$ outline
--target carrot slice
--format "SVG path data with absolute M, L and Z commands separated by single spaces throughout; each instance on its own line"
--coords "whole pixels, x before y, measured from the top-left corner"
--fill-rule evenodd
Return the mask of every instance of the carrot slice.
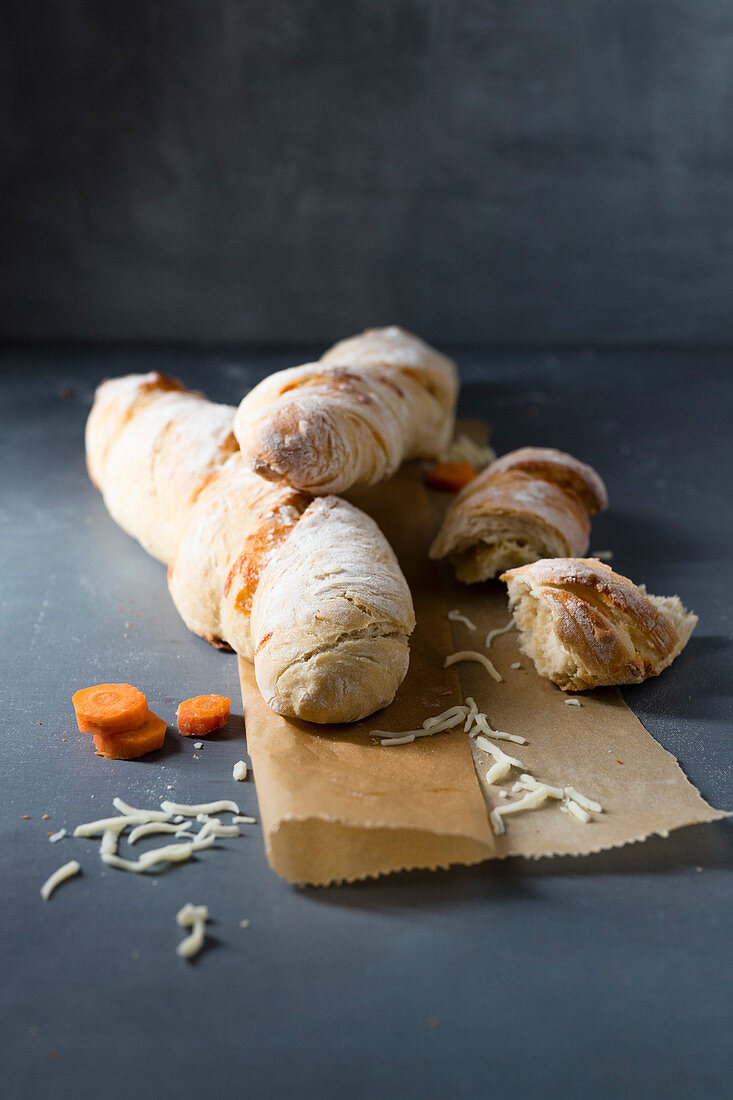
M 149 712 L 145 695 L 130 684 L 101 684 L 79 690 L 72 697 L 79 728 L 82 732 L 92 732 L 102 731 L 107 735 L 139 728 L 145 722 Z
M 139 728 L 110 735 L 100 732 L 94 734 L 94 744 L 98 755 L 111 759 L 131 760 L 161 748 L 163 744 L 167 727 L 165 721 L 149 711 L 147 719 Z
M 464 487 L 476 477 L 476 470 L 471 464 L 461 461 L 451 460 L 436 465 L 431 471 L 428 477 L 428 484 L 430 488 L 443 491 L 457 492 Z
M 231 700 L 226 697 L 214 694 L 194 697 L 183 702 L 179 705 L 177 712 L 178 728 L 183 736 L 203 736 L 224 725 L 230 712 Z

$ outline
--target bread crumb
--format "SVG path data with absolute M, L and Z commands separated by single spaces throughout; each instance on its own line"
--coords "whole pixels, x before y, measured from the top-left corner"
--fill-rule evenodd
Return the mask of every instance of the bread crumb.
M 42 820 L 48 820 L 50 817 L 51 816 L 47 813 L 46 813 L 42 815 Z
M 22 817 L 23 820 L 28 820 L 30 819 L 30 815 L 26 814 L 22 815 Z
M 194 748 L 197 749 L 202 749 L 204 746 L 202 742 L 198 741 L 194 743 Z

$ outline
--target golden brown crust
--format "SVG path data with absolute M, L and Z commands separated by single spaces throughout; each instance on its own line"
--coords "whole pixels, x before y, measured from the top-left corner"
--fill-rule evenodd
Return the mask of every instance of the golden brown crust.
M 459 578 L 468 583 L 489 579 L 508 567 L 548 556 L 575 556 L 587 551 L 590 526 L 587 511 L 574 493 L 568 493 L 552 482 L 534 477 L 520 470 L 510 470 L 489 478 L 490 467 L 465 487 L 448 510 L 439 533 L 430 549 L 430 558 L 439 559 L 449 555 Z
M 568 454 L 552 448 L 525 447 L 508 453 L 497 459 L 485 472 L 489 481 L 511 470 L 519 470 L 557 485 L 565 491 L 573 492 L 581 501 L 590 515 L 605 510 L 609 504 L 605 484 L 593 468 Z
M 647 595 L 644 589 L 595 559 L 568 558 L 542 560 L 504 573 L 500 578 L 508 584 L 511 607 L 520 628 L 522 648 L 532 657 L 539 671 L 565 690 L 581 690 L 598 686 L 637 683 L 659 672 L 674 660 L 688 640 L 697 620 L 695 616 L 685 611 L 677 597 L 661 598 Z

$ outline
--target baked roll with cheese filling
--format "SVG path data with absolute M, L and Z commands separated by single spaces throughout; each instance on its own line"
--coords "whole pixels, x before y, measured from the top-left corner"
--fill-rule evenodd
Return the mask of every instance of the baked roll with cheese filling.
M 114 519 L 158 559 L 168 564 L 168 583 L 174 603 L 188 627 L 214 645 L 232 649 L 253 662 L 258 686 L 268 704 L 277 712 L 308 721 L 329 723 L 357 721 L 390 702 L 408 670 L 408 640 L 415 624 L 411 595 L 395 556 L 375 522 L 353 505 L 331 496 L 316 500 L 287 486 L 269 483 L 252 472 L 239 452 L 232 428 L 235 408 L 210 403 L 175 380 L 155 373 L 106 381 L 98 389 L 86 430 L 88 468 Z
M 605 485 L 593 469 L 565 453 L 549 448 L 523 448 L 505 455 L 491 464 L 461 491 L 447 512 L 439 532 L 430 549 L 432 559 L 450 558 L 458 579 L 467 583 L 476 583 L 495 577 L 504 570 L 520 566 L 545 557 L 575 557 L 587 552 L 590 529 L 589 515 L 607 506 Z
M 438 457 L 452 436 L 458 382 L 455 364 L 413 335 L 397 327 L 371 330 L 336 344 L 317 362 L 279 372 L 265 379 L 244 398 L 237 411 L 234 428 L 243 456 L 253 471 L 269 481 L 284 483 L 315 495 L 343 492 L 354 485 L 371 485 L 391 476 L 405 459 Z
M 633 684 L 660 673 L 681 653 L 698 621 L 696 616 L 686 610 L 677 596 L 659 597 L 647 594 L 644 586 L 638 586 L 596 559 L 560 558 L 537 561 L 501 575 L 508 587 L 510 607 L 520 633 L 520 648 L 532 659 L 538 672 L 566 691 L 580 691 L 603 686 Z

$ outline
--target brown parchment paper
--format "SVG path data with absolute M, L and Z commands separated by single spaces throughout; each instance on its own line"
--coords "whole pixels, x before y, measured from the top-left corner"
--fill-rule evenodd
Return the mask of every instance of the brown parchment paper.
M 263 704 L 250 663 L 239 661 L 248 751 L 252 762 L 268 859 L 274 870 L 292 883 L 322 885 L 415 868 L 434 869 L 510 856 L 584 855 L 694 823 L 711 821 L 727 816 L 709 806 L 685 777 L 673 756 L 652 738 L 613 688 L 582 695 L 582 707 L 568 706 L 565 693 L 538 676 L 531 662 L 518 651 L 516 631 L 495 638 L 488 652 L 483 645 L 486 632 L 509 622 L 505 588 L 499 583 L 465 586 L 454 581 L 450 567 L 431 564 L 426 553 L 447 498 L 426 491 L 420 466 L 412 463 L 385 485 L 349 494 L 352 500 L 375 518 L 394 548 L 411 588 L 417 616 L 408 675 L 392 705 L 361 723 L 333 728 L 283 719 Z M 573 787 L 602 804 L 605 812 L 584 825 L 550 802 L 538 810 L 506 818 L 506 834 L 495 838 L 488 820 L 488 808 L 509 802 L 483 780 L 492 761 L 459 729 L 401 746 L 383 747 L 368 734 L 374 729 L 398 731 L 419 727 L 425 718 L 464 700 L 471 695 L 494 727 L 526 736 L 528 744 L 498 743 L 540 781 Z M 444 670 L 445 655 L 465 648 L 487 653 L 505 679 L 497 684 L 480 665 L 463 663 Z M 473 621 L 476 631 L 446 617 L 453 607 Z M 516 774 L 500 786 L 509 792 Z

